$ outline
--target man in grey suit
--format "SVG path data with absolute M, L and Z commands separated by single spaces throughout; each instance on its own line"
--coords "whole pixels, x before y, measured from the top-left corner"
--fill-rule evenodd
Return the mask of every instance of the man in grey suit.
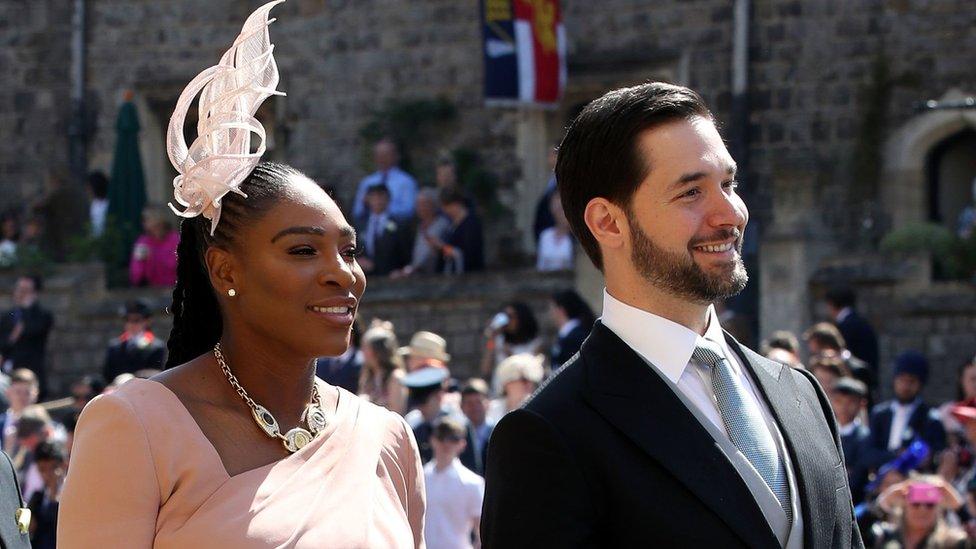
M 566 215 L 580 244 L 605 277 L 604 312 L 580 350 L 523 407 L 506 415 L 496 426 L 488 448 L 482 538 L 485 547 L 708 547 L 811 548 L 864 546 L 855 524 L 840 440 L 827 397 L 811 374 L 765 359 L 740 344 L 721 328 L 713 303 L 741 292 L 748 280 L 741 256 L 742 238 L 749 214 L 736 191 L 735 166 L 701 97 L 687 88 L 657 82 L 611 92 L 589 104 L 572 124 L 559 150 L 556 177 Z
M 13 465 L 8 455 L 0 450 L 0 547 L 7 549 L 31 548 L 28 532 L 30 514 L 21 498 L 21 492 Z

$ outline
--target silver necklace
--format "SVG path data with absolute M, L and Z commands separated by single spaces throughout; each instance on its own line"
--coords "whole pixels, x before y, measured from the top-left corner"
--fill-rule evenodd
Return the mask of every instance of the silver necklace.
M 216 343 L 213 352 L 217 362 L 229 382 L 246 404 L 251 408 L 253 418 L 261 430 L 270 437 L 280 439 L 287 450 L 292 453 L 296 452 L 305 446 L 324 430 L 327 424 L 326 416 L 322 408 L 321 397 L 317 384 L 313 382 L 311 401 L 307 404 L 299 420 L 307 425 L 308 429 L 299 426 L 291 429 L 282 436 L 277 420 L 268 410 L 254 401 L 248 394 L 231 371 L 221 351 L 220 343 Z

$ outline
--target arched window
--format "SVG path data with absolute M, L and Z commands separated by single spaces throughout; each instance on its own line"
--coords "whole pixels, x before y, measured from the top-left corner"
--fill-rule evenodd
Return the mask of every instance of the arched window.
M 927 158 L 926 169 L 928 196 L 928 220 L 948 226 L 954 233 L 958 232 L 960 215 L 967 206 L 972 206 L 974 201 L 973 188 L 976 177 L 976 130 L 968 128 L 945 139 L 932 148 Z

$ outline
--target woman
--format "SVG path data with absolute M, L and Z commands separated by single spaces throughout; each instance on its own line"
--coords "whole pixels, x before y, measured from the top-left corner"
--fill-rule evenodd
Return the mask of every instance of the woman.
M 594 314 L 589 306 L 577 292 L 571 289 L 567 289 L 553 293 L 550 300 L 550 314 L 558 330 L 556 339 L 550 351 L 550 365 L 552 370 L 556 370 L 571 358 L 581 347 L 584 340 L 589 334 L 595 320 Z
M 440 258 L 438 250 L 433 246 L 432 242 L 444 241 L 452 231 L 450 221 L 439 212 L 438 190 L 431 188 L 423 188 L 418 193 L 416 201 L 416 232 L 413 245 L 411 263 L 404 267 L 391 273 L 391 277 L 396 278 L 408 276 L 415 274 L 432 274 L 437 272 L 438 262 Z
M 963 503 L 960 494 L 941 478 L 933 475 L 925 475 L 906 480 L 890 487 L 879 498 L 879 506 L 889 514 L 890 521 L 872 526 L 873 546 L 880 549 L 962 548 L 971 546 L 964 531 L 948 525 L 944 516 L 947 510 L 953 511 L 962 507 Z
M 179 172 L 176 199 L 185 206 L 180 245 L 167 370 L 149 380 L 134 379 L 88 404 L 79 421 L 59 519 L 58 542 L 61 547 L 351 547 L 423 547 L 424 477 L 411 430 L 399 416 L 315 379 L 315 357 L 343 354 L 349 342 L 350 330 L 366 281 L 357 261 L 356 236 L 336 205 L 318 185 L 291 167 L 270 163 L 244 166 L 243 161 L 263 154 L 263 145 L 252 154 L 250 139 L 239 128 L 255 124 L 249 99 L 268 97 L 278 83 L 265 28 L 272 2 L 251 15 L 233 49 L 207 75 L 228 89 L 203 89 L 200 108 L 215 125 L 233 120 L 226 133 L 203 127 L 209 139 L 187 148 L 182 141 L 182 116 L 201 84 L 196 78 L 178 103 L 169 131 L 171 159 Z M 252 94 L 240 93 L 241 78 L 220 77 L 229 62 L 262 78 Z M 266 42 L 237 51 L 232 51 L 254 37 Z M 195 166 L 209 169 L 199 181 Z M 216 110 L 223 107 L 243 110 L 235 114 Z M 263 136 L 260 126 L 246 130 Z M 245 57 L 257 51 L 253 65 Z
M 496 366 L 509 357 L 518 354 L 538 354 L 542 348 L 542 342 L 539 332 L 538 324 L 531 308 L 525 302 L 515 301 L 506 305 L 501 312 L 495 315 L 485 331 L 485 336 L 487 340 L 486 349 L 482 362 L 482 373 L 486 376 L 492 376 L 492 388 L 495 395 L 499 395 L 501 390 L 497 377 Z
M 131 285 L 136 286 L 170 287 L 176 282 L 176 252 L 179 242 L 179 234 L 173 229 L 169 220 L 164 217 L 164 213 L 156 210 L 146 210 L 143 214 L 143 224 L 144 232 L 135 242 L 130 260 L 129 275 Z
M 569 224 L 562 207 L 559 193 L 554 193 L 550 199 L 550 210 L 554 219 L 555 225 L 542 231 L 539 237 L 536 267 L 538 271 L 549 271 L 572 270 L 574 261 L 574 241 Z
M 364 360 L 359 383 L 359 395 L 377 405 L 382 406 L 401 415 L 405 412 L 406 398 L 405 389 L 401 382 L 405 372 L 403 362 L 398 352 L 399 348 L 397 339 L 391 328 L 385 325 L 378 325 L 369 329 L 363 336 L 363 354 Z

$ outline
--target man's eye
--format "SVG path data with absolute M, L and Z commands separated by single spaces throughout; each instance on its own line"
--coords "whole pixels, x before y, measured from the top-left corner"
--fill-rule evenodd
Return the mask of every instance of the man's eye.
M 680 197 L 684 198 L 685 197 L 692 197 L 697 195 L 700 193 L 700 189 L 694 188 L 682 194 Z

